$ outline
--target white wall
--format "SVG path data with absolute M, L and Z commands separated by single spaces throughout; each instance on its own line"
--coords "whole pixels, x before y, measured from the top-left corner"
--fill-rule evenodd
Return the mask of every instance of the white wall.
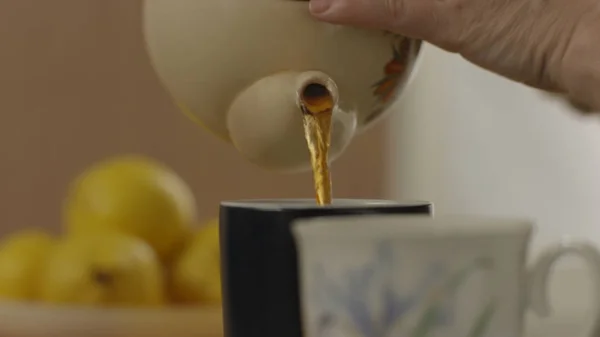
M 538 92 L 496 76 L 471 65 L 458 56 L 427 46 L 419 71 L 412 84 L 399 101 L 390 123 L 393 130 L 391 144 L 393 163 L 390 173 L 392 184 L 389 193 L 396 199 L 427 199 L 436 203 L 436 213 L 472 213 L 490 215 L 510 215 L 531 217 L 537 221 L 539 230 L 534 246 L 556 240 L 565 235 L 593 240 L 600 244 L 600 121 L 589 118 L 577 118 L 566 105 L 550 99 Z

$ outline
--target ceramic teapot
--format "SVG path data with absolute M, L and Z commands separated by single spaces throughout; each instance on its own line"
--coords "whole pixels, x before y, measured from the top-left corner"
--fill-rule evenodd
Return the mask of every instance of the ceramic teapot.
M 287 0 L 145 0 L 143 26 L 148 54 L 158 76 L 181 110 L 196 122 L 224 140 L 231 143 L 250 161 L 264 168 L 279 171 L 297 171 L 310 169 L 310 159 L 303 131 L 302 115 L 298 99 L 310 85 L 320 85 L 326 87 L 334 102 L 331 141 L 329 153 L 330 161 L 338 157 L 348 145 L 355 134 L 371 125 L 380 118 L 401 91 L 411 76 L 421 45 L 419 41 L 377 30 L 368 30 L 321 23 L 311 17 L 307 1 Z

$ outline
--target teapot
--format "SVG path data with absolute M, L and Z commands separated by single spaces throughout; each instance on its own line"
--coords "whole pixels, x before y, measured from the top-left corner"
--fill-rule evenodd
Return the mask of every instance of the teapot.
M 363 29 L 318 22 L 309 14 L 308 1 L 288 0 L 145 0 L 143 11 L 143 28 L 147 52 L 158 77 L 183 113 L 216 136 L 231 144 L 249 161 L 266 169 L 283 172 L 294 172 L 307 170 L 311 167 L 309 154 L 303 130 L 301 100 L 307 89 L 316 85 L 326 89 L 333 100 L 332 121 L 329 160 L 333 161 L 345 150 L 355 135 L 366 129 L 382 117 L 410 79 L 421 48 L 421 41 L 378 30 Z

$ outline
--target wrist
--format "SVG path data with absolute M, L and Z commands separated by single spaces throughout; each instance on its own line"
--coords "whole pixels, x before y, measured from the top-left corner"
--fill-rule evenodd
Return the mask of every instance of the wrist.
M 600 30 L 600 3 L 595 0 L 593 2 L 593 10 L 589 11 L 582 17 L 573 33 L 569 46 L 564 55 L 562 68 L 563 80 L 563 90 L 571 104 L 581 112 L 600 112 L 600 42 L 597 37 Z

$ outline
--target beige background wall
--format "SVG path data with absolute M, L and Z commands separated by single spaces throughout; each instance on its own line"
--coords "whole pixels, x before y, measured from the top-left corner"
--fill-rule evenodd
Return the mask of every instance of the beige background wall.
M 151 155 L 165 161 L 180 173 L 195 189 L 202 217 L 216 215 L 219 200 L 237 198 L 292 197 L 313 197 L 310 175 L 281 176 L 262 171 L 244 162 L 233 149 L 208 135 L 179 114 L 161 89 L 144 53 L 140 25 L 141 2 L 137 0 L 0 0 L 0 234 L 20 225 L 58 228 L 60 224 L 60 206 L 67 182 L 88 164 L 110 154 L 133 152 Z M 382 194 L 383 130 L 372 130 L 355 142 L 348 153 L 336 163 L 334 170 L 334 189 L 336 196 L 363 197 L 376 197 Z

